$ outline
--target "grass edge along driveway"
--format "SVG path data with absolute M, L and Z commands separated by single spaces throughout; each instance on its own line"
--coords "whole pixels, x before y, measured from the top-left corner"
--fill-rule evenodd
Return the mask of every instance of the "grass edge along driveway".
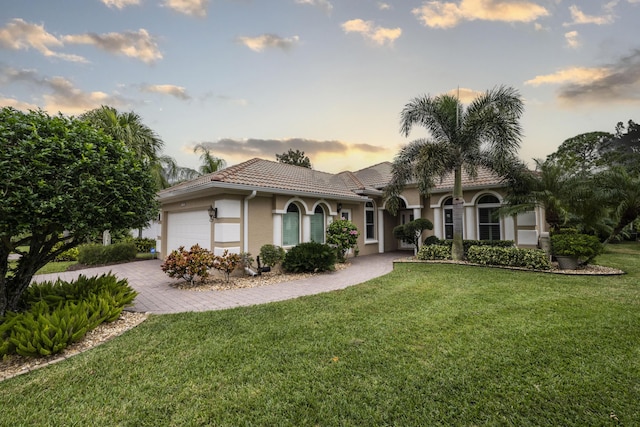
M 106 344 L 71 359 L 0 383 L 3 425 L 119 425 L 130 426 L 185 425 L 489 425 L 581 426 L 638 425 L 640 416 L 640 244 L 612 245 L 597 262 L 627 271 L 628 275 L 608 277 L 563 276 L 468 266 L 399 264 L 391 274 L 345 290 L 277 303 L 225 311 L 152 316 L 140 326 Z

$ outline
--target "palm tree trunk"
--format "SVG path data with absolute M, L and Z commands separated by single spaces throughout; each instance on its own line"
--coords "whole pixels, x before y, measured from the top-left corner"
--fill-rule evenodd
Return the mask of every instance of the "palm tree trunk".
M 457 260 L 459 261 L 464 259 L 463 230 L 463 217 L 464 201 L 462 195 L 462 168 L 460 165 L 455 168 L 454 173 L 453 205 L 453 233 L 452 256 L 453 260 Z

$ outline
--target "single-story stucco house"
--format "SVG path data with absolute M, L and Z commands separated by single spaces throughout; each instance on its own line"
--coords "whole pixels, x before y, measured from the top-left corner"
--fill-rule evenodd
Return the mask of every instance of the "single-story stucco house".
M 383 189 L 391 181 L 392 167 L 391 162 L 383 162 L 355 172 L 348 171 L 334 174 L 257 158 L 244 162 L 161 191 L 158 196 L 161 206 L 158 251 L 162 257 L 181 246 L 189 248 L 196 243 L 220 255 L 226 248 L 231 252 L 248 252 L 255 256 L 266 243 L 289 248 L 301 242 L 315 241 L 325 242 L 325 229 L 334 219 L 345 218 L 350 220 L 359 228 L 358 250 L 363 255 L 414 248 L 393 237 L 392 228 L 417 218 L 427 218 L 433 222 L 434 230 L 425 232 L 424 237 L 434 234 L 439 238 L 452 238 L 452 178 L 444 179 L 434 188 L 430 197 L 421 196 L 415 185 L 409 185 L 401 195 L 401 208 L 395 216 L 385 209 Z M 503 203 L 504 187 L 499 178 L 485 170 L 480 170 L 475 180 L 463 176 L 464 200 L 463 234 L 465 239 L 487 239 L 514 240 L 519 247 L 536 247 L 540 233 L 546 231 L 543 210 L 536 210 L 515 217 L 497 218 L 492 213 Z

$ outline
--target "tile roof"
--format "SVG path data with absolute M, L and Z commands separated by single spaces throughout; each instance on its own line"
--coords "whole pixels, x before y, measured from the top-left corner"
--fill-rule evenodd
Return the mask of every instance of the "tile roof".
M 381 189 L 387 185 L 391 181 L 392 175 L 392 164 L 387 161 L 354 172 L 354 175 L 365 185 L 372 188 Z
M 216 183 L 266 191 L 277 191 L 325 195 L 332 198 L 357 198 L 359 193 L 370 191 L 382 190 L 392 178 L 392 163 L 384 162 L 353 172 L 347 171 L 336 174 L 325 173 L 311 169 L 257 158 L 253 158 L 247 161 L 201 177 L 182 183 L 161 191 L 158 195 L 161 199 L 177 192 L 189 192 L 208 187 L 216 187 Z M 468 174 L 463 173 L 463 186 L 467 188 L 474 188 L 500 185 L 501 179 L 491 172 L 479 167 L 476 179 L 472 180 Z M 453 186 L 453 174 L 449 174 L 432 189 L 436 192 L 450 190 Z
M 161 199 L 166 194 L 184 190 L 196 189 L 207 185 L 215 187 L 215 183 L 233 184 L 266 191 L 279 190 L 286 192 L 297 192 L 318 194 L 336 198 L 354 198 L 358 197 L 345 182 L 340 176 L 311 169 L 257 158 L 254 158 L 244 162 L 172 187 L 159 193 Z
M 462 184 L 463 188 L 470 188 L 491 187 L 500 186 L 502 183 L 502 179 L 490 170 L 483 167 L 478 167 L 476 179 L 474 179 L 467 173 L 463 169 L 462 180 Z M 454 173 L 449 173 L 439 182 L 437 182 L 433 190 L 435 192 L 444 191 L 452 189 L 454 185 Z

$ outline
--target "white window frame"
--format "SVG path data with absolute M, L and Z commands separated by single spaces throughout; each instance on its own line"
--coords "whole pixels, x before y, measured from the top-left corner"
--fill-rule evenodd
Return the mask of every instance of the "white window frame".
M 377 218 L 376 207 L 375 202 L 371 201 L 365 202 L 364 217 L 365 239 L 365 243 L 377 243 L 378 239 L 377 238 Z M 368 225 L 370 225 L 373 229 L 373 236 L 369 237 L 367 234 Z M 372 220 L 371 225 L 367 223 L 367 213 L 371 211 Z
M 287 207 L 284 214 L 282 216 L 282 241 L 283 247 L 292 247 L 297 245 L 301 243 L 302 231 L 301 211 L 300 206 L 292 202 Z M 285 243 L 285 226 L 284 222 L 287 215 L 294 212 L 288 212 L 289 208 L 293 205 L 297 209 L 298 221 L 298 234 L 297 243 L 291 244 L 288 242 Z
M 326 219 L 327 215 L 325 210 L 319 203 L 314 209 L 314 211 L 312 215 L 310 215 L 310 224 L 309 222 L 310 230 L 309 229 L 310 236 L 310 240 L 313 241 L 313 237 L 311 229 L 311 222 L 316 215 L 322 215 L 322 223 L 321 221 L 322 229 L 322 238 L 320 242 L 317 243 L 326 243 Z M 319 208 L 321 212 L 321 213 L 316 212 Z
M 479 196 L 476 203 L 477 227 L 477 236 L 480 241 L 481 239 L 481 226 L 493 226 L 498 225 L 499 239 L 491 239 L 494 240 L 503 240 L 503 233 L 502 218 L 498 217 L 497 222 L 485 223 L 480 223 L 480 209 L 498 209 L 501 205 L 498 197 L 494 194 L 486 193 Z M 479 203 L 485 196 L 490 196 L 496 198 L 499 202 L 489 203 Z

